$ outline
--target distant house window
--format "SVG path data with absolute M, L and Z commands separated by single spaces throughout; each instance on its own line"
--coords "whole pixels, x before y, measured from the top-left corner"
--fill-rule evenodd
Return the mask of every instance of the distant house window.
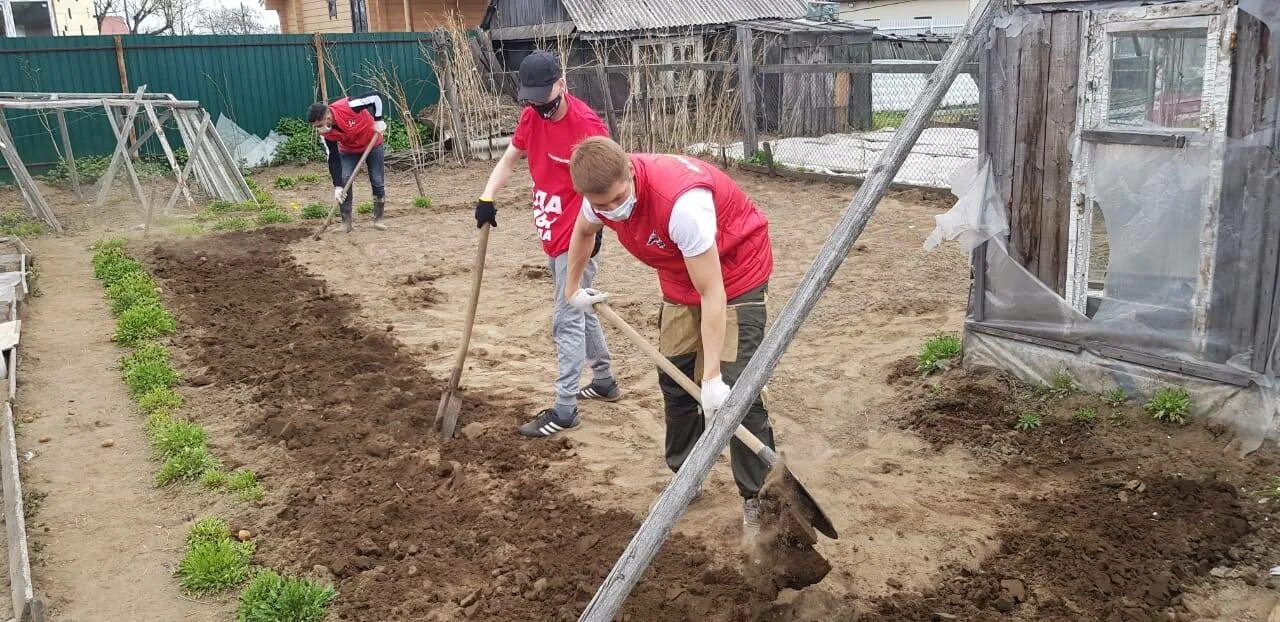
M 633 64 L 639 67 L 654 64 L 695 63 L 704 62 L 703 40 L 699 37 L 684 37 L 682 38 L 662 38 L 633 41 Z M 697 95 L 705 88 L 704 71 L 697 70 L 684 72 L 668 71 L 660 72 L 660 87 L 666 97 Z M 632 89 L 638 91 L 641 85 L 639 71 L 632 75 L 633 82 Z
M 369 27 L 366 0 L 350 0 L 352 20 L 352 32 L 369 32 Z
M 329 15 L 329 19 L 337 19 L 338 15 L 337 0 L 327 0 Z

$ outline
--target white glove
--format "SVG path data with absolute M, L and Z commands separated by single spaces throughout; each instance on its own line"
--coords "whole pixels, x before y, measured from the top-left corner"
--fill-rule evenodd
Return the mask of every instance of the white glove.
M 385 134 L 387 128 L 387 124 L 382 120 L 377 120 L 374 125 L 374 129 L 380 134 Z
M 574 308 L 589 314 L 595 314 L 594 304 L 598 303 L 607 302 L 609 297 L 608 293 L 591 288 L 580 289 L 570 298 L 569 303 Z
M 343 200 L 344 188 L 340 187 L 334 187 L 334 200 L 339 202 Z
M 724 404 L 732 388 L 723 381 L 720 375 L 710 379 L 704 379 L 701 388 L 701 405 L 705 419 L 709 422 L 714 419 L 717 412 Z

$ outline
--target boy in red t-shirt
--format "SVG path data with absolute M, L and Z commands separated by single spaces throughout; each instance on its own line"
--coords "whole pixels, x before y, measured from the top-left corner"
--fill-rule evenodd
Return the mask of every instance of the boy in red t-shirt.
M 586 137 L 610 135 L 597 114 L 585 103 L 569 94 L 558 60 L 553 54 L 537 51 L 524 59 L 519 70 L 520 84 L 517 98 L 525 107 L 511 143 L 490 176 L 475 209 L 476 226 L 497 226 L 493 196 L 508 182 L 518 159 L 527 156 L 533 184 L 533 220 L 554 278 L 552 330 L 557 352 L 558 371 L 554 406 L 543 410 L 518 430 L 527 437 L 546 437 L 578 425 L 578 398 L 616 401 L 621 394 L 611 369 L 611 357 L 598 318 L 568 305 L 564 292 L 590 287 L 596 270 L 595 254 L 599 251 L 600 236 L 579 284 L 566 286 L 567 250 L 582 201 L 573 186 L 568 167 L 574 147 Z M 584 388 L 578 388 L 585 361 L 590 360 L 594 380 Z

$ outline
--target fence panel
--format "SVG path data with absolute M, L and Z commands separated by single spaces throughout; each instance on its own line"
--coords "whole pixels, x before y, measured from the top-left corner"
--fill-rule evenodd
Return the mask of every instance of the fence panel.
M 45 92 L 131 92 L 145 83 L 149 93 L 171 93 L 180 99 L 200 101 L 215 119 L 222 113 L 249 132 L 263 137 L 283 117 L 302 117 L 308 105 L 318 99 L 316 40 L 313 35 L 272 35 L 163 37 L 139 35 L 119 37 L 119 58 L 115 37 L 0 38 L 0 91 Z M 430 53 L 430 33 L 364 33 L 320 36 L 326 56 L 326 80 L 330 99 L 343 95 L 342 85 L 363 90 L 370 87 L 369 73 L 377 68 L 401 83 L 410 106 L 417 110 L 436 104 L 440 92 L 433 72 L 423 53 Z M 59 161 L 61 150 L 52 113 L 10 113 L 8 120 L 24 162 L 37 172 Z M 109 154 L 116 144 L 101 110 L 67 111 L 73 151 L 77 157 Z M 169 136 L 175 147 L 179 144 L 176 131 Z M 7 163 L 0 173 L 7 176 Z

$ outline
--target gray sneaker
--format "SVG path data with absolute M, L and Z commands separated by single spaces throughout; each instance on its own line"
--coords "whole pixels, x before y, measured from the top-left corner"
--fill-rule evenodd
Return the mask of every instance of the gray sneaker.
M 567 422 L 558 417 L 553 407 L 539 412 L 533 420 L 519 427 L 519 433 L 524 436 L 537 438 L 552 436 L 567 429 L 571 429 L 579 425 L 579 420 L 576 408 L 571 420 Z
M 586 387 L 580 390 L 578 395 L 579 399 L 592 399 L 613 402 L 618 400 L 621 396 L 621 392 L 615 379 L 611 378 L 605 380 L 596 380 Z
M 749 499 L 744 499 L 743 506 L 743 542 L 744 546 L 749 546 L 754 543 L 760 529 L 760 515 L 761 511 L 759 499 L 754 498 Z

